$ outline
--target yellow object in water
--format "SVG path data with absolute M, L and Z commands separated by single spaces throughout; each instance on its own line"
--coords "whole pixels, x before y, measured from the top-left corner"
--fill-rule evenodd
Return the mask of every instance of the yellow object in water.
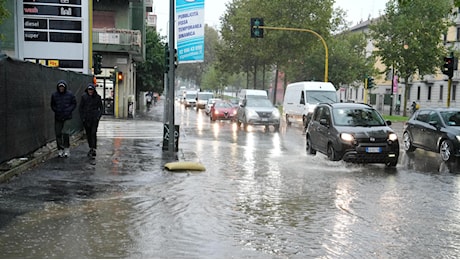
M 197 171 L 204 171 L 206 170 L 204 166 L 201 163 L 197 162 L 191 162 L 180 161 L 176 162 L 170 162 L 165 164 L 164 167 L 169 170 L 172 171 L 188 170 Z

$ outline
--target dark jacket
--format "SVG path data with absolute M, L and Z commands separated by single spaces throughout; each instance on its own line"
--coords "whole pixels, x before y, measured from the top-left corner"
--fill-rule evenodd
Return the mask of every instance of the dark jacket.
M 51 109 L 54 111 L 56 120 L 67 120 L 72 119 L 72 111 L 76 108 L 77 104 L 75 95 L 71 91 L 67 89 L 68 86 L 65 80 L 60 80 L 56 86 L 57 91 L 52 94 L 51 99 Z M 64 83 L 65 89 L 64 93 L 59 92 L 59 85 Z
M 79 105 L 79 109 L 80 117 L 83 122 L 87 121 L 91 121 L 98 120 L 101 118 L 103 109 L 102 100 L 100 95 L 99 95 L 95 90 L 93 95 L 88 94 L 86 89 L 84 94 L 81 96 L 81 100 Z

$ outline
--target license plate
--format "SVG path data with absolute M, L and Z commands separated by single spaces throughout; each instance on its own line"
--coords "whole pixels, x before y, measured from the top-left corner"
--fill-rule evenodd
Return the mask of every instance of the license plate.
M 268 118 L 262 118 L 262 121 L 268 121 Z
M 381 153 L 382 151 L 381 147 L 366 147 L 366 152 L 369 153 Z

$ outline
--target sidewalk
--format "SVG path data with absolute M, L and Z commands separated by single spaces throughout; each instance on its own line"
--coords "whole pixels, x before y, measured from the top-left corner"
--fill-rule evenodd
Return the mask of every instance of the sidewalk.
M 130 151 L 144 144 L 149 144 L 148 151 L 147 151 L 152 158 L 151 162 L 157 169 L 163 169 L 164 164 L 171 161 L 196 160 L 196 156 L 193 152 L 185 149 L 182 143 L 179 147 L 179 151 L 175 154 L 177 158 L 171 158 L 171 154 L 166 151 L 162 151 L 163 131 L 163 123 L 153 116 L 140 113 L 133 119 L 116 119 L 111 116 L 103 116 L 100 122 L 98 130 L 98 141 L 97 158 L 91 163 L 104 162 L 101 166 L 110 164 L 115 148 L 120 149 L 127 152 L 117 155 L 125 159 L 130 160 Z M 0 174 L 0 183 L 5 182 L 17 175 L 46 163 L 55 164 L 58 168 L 64 162 L 72 166 L 66 171 L 77 171 L 86 166 L 91 159 L 87 158 L 88 146 L 84 131 L 75 135 L 71 136 L 71 145 L 69 158 L 57 158 L 57 151 L 55 142 L 53 141 L 27 157 L 13 159 L 3 164 Z M 152 160 L 157 157 L 159 160 Z

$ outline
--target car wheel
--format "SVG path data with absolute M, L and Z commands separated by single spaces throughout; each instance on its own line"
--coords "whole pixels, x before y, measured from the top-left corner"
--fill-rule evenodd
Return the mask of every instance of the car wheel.
M 286 123 L 289 127 L 291 124 L 290 120 L 289 122 L 289 117 L 287 113 L 285 118 L 286 122 Z
M 404 132 L 403 137 L 403 146 L 405 151 L 408 152 L 412 152 L 416 149 L 413 145 L 411 138 L 408 132 Z
M 216 120 L 212 117 L 214 116 L 210 116 L 210 120 L 213 121 L 214 121 Z
M 275 124 L 274 127 L 274 131 L 277 131 L 275 132 L 279 131 L 280 127 L 280 125 L 279 124 Z
M 330 161 L 336 161 L 340 160 L 340 156 L 339 155 L 334 148 L 332 144 L 328 144 L 327 152 L 327 156 Z
M 307 136 L 306 141 L 306 148 L 307 154 L 314 155 L 316 154 L 316 150 L 312 148 L 311 140 L 309 136 Z
M 397 160 L 390 160 L 392 161 L 388 161 L 384 164 L 388 167 L 395 167 L 397 164 Z
M 443 140 L 441 144 L 439 152 L 440 152 L 441 158 L 444 162 L 451 161 L 454 159 L 453 152 L 453 143 L 449 140 Z

